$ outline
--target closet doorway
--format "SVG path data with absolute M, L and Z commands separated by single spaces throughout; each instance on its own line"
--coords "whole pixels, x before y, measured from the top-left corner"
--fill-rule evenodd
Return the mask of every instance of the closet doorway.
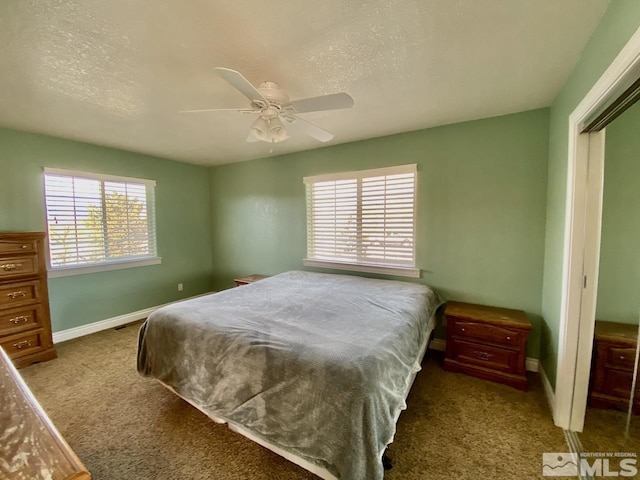
M 595 322 L 589 391 L 583 430 L 579 437 L 584 452 L 640 452 L 640 396 L 637 392 L 640 385 L 637 380 L 639 315 L 640 310 L 640 103 L 637 102 L 606 127 L 602 217 Z
M 589 389 L 595 328 L 603 202 L 603 182 L 605 158 L 605 128 L 640 98 L 640 30 L 639 28 L 611 65 L 569 117 L 569 153 L 562 300 L 554 417 L 555 423 L 569 432 L 582 432 Z

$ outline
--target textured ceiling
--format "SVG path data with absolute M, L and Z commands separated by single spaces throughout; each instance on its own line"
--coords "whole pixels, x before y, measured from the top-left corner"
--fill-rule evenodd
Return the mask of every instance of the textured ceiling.
M 304 114 L 304 118 L 334 133 L 333 144 L 549 106 L 568 77 L 588 39 L 608 5 L 608 0 L 379 0 L 359 1 L 329 0 L 265 1 L 191 0 L 184 2 L 164 0 L 1 0 L 0 9 L 0 126 L 111 146 L 199 164 L 219 164 L 326 146 L 307 136 L 296 136 L 280 144 L 244 142 L 254 116 L 233 113 L 179 114 L 180 110 L 214 108 L 248 107 L 248 101 L 212 71 L 217 65 L 238 70 L 255 85 L 265 80 L 276 81 L 295 99 L 344 91 L 355 99 L 354 109 Z

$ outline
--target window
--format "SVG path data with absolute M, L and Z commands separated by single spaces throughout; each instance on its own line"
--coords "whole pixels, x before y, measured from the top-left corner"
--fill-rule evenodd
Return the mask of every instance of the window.
M 57 276 L 161 263 L 156 250 L 154 198 L 155 181 L 52 169 L 46 168 L 45 173 L 45 191 L 51 276 Z
M 415 208 L 416 164 L 386 168 L 309 177 L 304 178 L 307 194 L 307 257 L 304 261 L 304 265 L 419 277 L 420 272 L 415 267 Z

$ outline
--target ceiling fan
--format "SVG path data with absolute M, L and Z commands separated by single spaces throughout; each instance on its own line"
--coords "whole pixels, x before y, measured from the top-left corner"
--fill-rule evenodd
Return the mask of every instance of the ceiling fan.
M 251 126 L 247 142 L 254 142 L 261 141 L 279 143 L 289 138 L 285 125 L 291 130 L 306 134 L 322 142 L 329 142 L 335 135 L 301 118 L 296 114 L 330 110 L 351 108 L 354 103 L 352 97 L 345 93 L 338 93 L 291 101 L 286 93 L 277 83 L 269 81 L 262 82 L 256 89 L 240 72 L 225 68 L 217 67 L 216 72 L 224 79 L 243 94 L 250 100 L 250 108 L 226 109 L 213 109 L 181 111 L 180 113 L 196 113 L 226 111 L 232 111 L 259 115 Z

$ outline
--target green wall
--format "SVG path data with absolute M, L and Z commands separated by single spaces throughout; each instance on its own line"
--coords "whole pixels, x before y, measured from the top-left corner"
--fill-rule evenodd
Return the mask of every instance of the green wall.
M 617 322 L 637 324 L 640 307 L 640 257 L 639 253 L 640 237 L 640 102 L 636 104 L 606 128 L 606 146 L 601 247 L 596 318 Z
M 215 288 L 230 287 L 235 276 L 252 273 L 273 274 L 293 269 L 303 269 L 302 260 L 306 255 L 306 225 L 304 176 L 412 163 L 418 163 L 417 224 L 417 264 L 422 270 L 421 281 L 434 287 L 447 298 L 521 309 L 529 314 L 535 326 L 529 345 L 529 355 L 538 358 L 545 215 L 546 175 L 548 147 L 548 109 L 447 126 L 211 168 L 211 195 L 214 279 Z
M 568 119 L 570 114 L 599 78 L 624 46 L 640 24 L 640 0 L 613 0 L 591 37 L 570 77 L 552 104 L 550 118 L 548 182 L 542 311 L 545 322 L 542 333 L 541 356 L 542 364 L 553 386 L 555 386 L 561 301 L 565 213 L 567 186 L 568 134 Z
M 164 260 L 158 265 L 49 279 L 50 301 L 53 331 L 58 331 L 105 319 L 209 291 L 211 286 L 211 217 L 209 207 L 209 191 L 208 170 L 205 168 L 128 152 L 0 128 L 0 231 L 44 231 L 46 227 L 43 188 L 43 167 L 54 167 L 156 180 L 156 209 L 158 253 Z M 184 292 L 177 292 L 178 282 L 184 283 Z
M 640 25 L 640 2 L 636 0 L 614 0 L 594 32 L 573 71 L 551 108 L 363 141 L 207 169 L 148 156 L 32 134 L 0 129 L 0 231 L 45 230 L 41 167 L 46 166 L 156 179 L 158 251 L 164 259 L 161 265 L 60 278 L 49 280 L 54 331 L 58 331 L 231 285 L 234 276 L 249 273 L 274 273 L 301 268 L 306 246 L 303 176 L 408 163 L 419 163 L 417 261 L 423 272 L 420 281 L 434 286 L 448 298 L 525 309 L 535 323 L 528 355 L 540 358 L 551 383 L 555 384 L 558 346 L 567 172 L 568 116 Z M 599 314 L 620 318 L 627 314 L 613 311 L 615 289 L 600 288 Z M 603 259 L 608 257 L 619 248 L 609 244 L 603 231 Z M 609 285 L 607 268 L 603 260 L 602 279 Z M 177 292 L 176 283 L 184 282 L 185 292 Z

